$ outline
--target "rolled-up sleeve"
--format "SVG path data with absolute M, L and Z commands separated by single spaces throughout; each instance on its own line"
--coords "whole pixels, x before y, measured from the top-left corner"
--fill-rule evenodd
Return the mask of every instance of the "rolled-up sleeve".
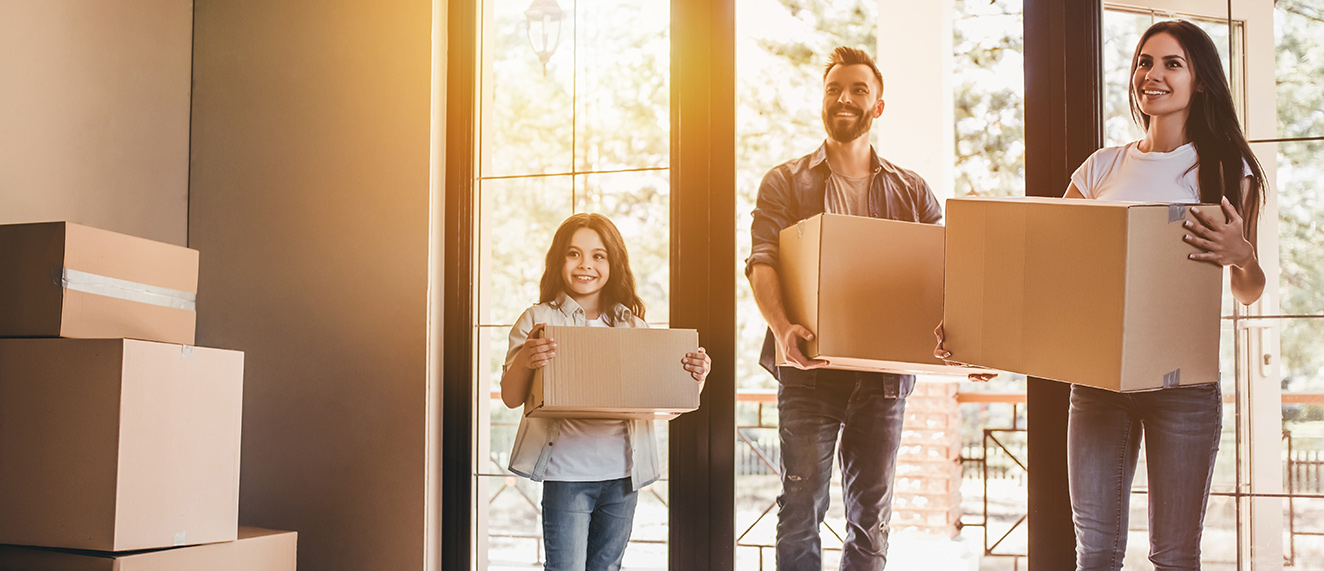
M 924 179 L 917 176 L 918 182 L 916 190 L 918 196 L 915 197 L 916 212 L 918 221 L 922 223 L 931 224 L 940 224 L 943 219 L 943 213 L 941 205 Z
M 534 308 L 529 308 L 524 311 L 516 322 L 512 327 L 508 339 L 508 350 L 503 367 L 503 371 L 513 363 L 516 355 L 522 347 L 535 323 L 535 319 L 533 314 Z
M 764 264 L 777 268 L 779 261 L 779 232 L 798 220 L 794 217 L 789 174 L 785 166 L 780 166 L 768 172 L 760 184 L 751 227 L 751 254 L 746 260 L 745 273 L 747 277 L 755 264 Z

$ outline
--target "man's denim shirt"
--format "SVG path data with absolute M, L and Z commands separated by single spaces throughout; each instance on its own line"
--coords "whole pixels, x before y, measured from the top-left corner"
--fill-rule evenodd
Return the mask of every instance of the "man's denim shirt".
M 747 276 L 755 264 L 767 264 L 777 269 L 779 262 L 779 235 L 781 230 L 807 218 L 825 212 L 826 181 L 830 173 L 825 144 L 811 154 L 784 163 L 770 170 L 761 181 L 751 228 L 752 249 L 744 270 Z M 869 187 L 868 206 L 871 217 L 922 223 L 937 224 L 943 219 L 941 207 L 925 180 L 912 171 L 898 167 L 879 157 L 871 147 L 872 175 Z M 775 341 L 770 329 L 765 338 L 759 363 L 785 385 L 814 386 L 817 371 L 775 366 Z M 856 377 L 884 383 L 887 396 L 908 396 L 913 389 L 914 376 L 859 372 Z

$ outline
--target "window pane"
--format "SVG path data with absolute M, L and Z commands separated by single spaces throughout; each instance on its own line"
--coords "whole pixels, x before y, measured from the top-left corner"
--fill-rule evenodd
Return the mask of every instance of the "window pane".
M 579 5 L 576 44 L 577 91 L 576 96 L 576 168 L 582 171 L 614 170 L 636 168 L 665 167 L 669 164 L 670 142 L 669 104 L 670 100 L 670 3 L 647 0 L 608 0 Z
M 572 190 L 572 176 L 490 180 L 480 181 L 479 188 L 480 195 L 478 254 L 480 271 L 477 285 L 479 294 L 478 324 L 513 324 L 524 310 L 538 301 L 540 280 L 545 266 L 545 256 L 557 228 L 563 220 L 573 213 Z
M 1324 498 L 1313 497 L 1283 500 L 1283 540 L 1285 560 L 1284 568 L 1292 570 L 1316 570 L 1324 568 Z M 1311 476 L 1319 478 L 1318 468 Z M 1319 464 L 1311 464 L 1312 469 Z M 1317 489 L 1313 494 L 1320 494 Z
M 1281 351 L 1281 368 L 1284 390 L 1290 392 L 1300 392 L 1317 393 L 1324 392 L 1324 318 L 1283 320 L 1280 343 Z M 1324 434 L 1324 419 L 1320 419 L 1322 423 L 1315 428 Z
M 611 220 L 620 231 L 630 257 L 630 264 L 636 280 L 637 291 L 645 304 L 647 321 L 655 325 L 665 325 L 669 320 L 669 298 L 670 192 L 669 171 L 664 170 L 588 175 L 576 177 L 575 207 L 577 212 L 592 212 L 602 214 Z
M 559 23 L 551 20 L 529 23 L 524 12 L 530 7 L 527 0 L 490 0 L 484 4 L 491 18 L 484 29 L 484 41 L 491 42 L 482 49 L 485 73 L 482 79 L 481 120 L 480 177 L 569 172 L 573 164 L 572 149 L 574 119 L 574 61 L 573 56 L 574 16 L 568 8 Z M 547 47 L 556 49 L 545 67 L 534 50 L 534 42 L 544 51 L 541 31 L 546 23 Z
M 1319 247 L 1320 236 L 1324 234 L 1324 170 L 1324 141 L 1277 143 L 1277 173 L 1278 229 L 1280 274 L 1279 278 L 1280 310 L 1287 315 L 1324 314 L 1324 249 Z
M 1276 50 L 1276 79 L 1278 127 L 1278 138 L 1324 137 L 1324 116 L 1318 112 L 1324 107 L 1324 86 L 1318 78 L 1324 77 L 1324 6 L 1316 0 L 1279 0 L 1275 3 L 1274 14 Z

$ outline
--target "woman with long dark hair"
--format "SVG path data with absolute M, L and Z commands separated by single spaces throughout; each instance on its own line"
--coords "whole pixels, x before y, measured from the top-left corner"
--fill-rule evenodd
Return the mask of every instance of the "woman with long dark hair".
M 1097 151 L 1074 173 L 1065 197 L 1156 202 L 1222 204 L 1221 217 L 1196 213 L 1199 223 L 1187 222 L 1185 240 L 1196 248 L 1190 258 L 1229 267 L 1233 294 L 1240 303 L 1253 304 L 1262 293 L 1266 279 L 1256 257 L 1256 224 L 1263 196 L 1263 170 L 1243 136 L 1216 48 L 1207 34 L 1189 21 L 1164 21 L 1151 26 L 1140 38 L 1132 61 L 1129 100 L 1134 117 L 1146 130 L 1143 140 Z M 1130 492 L 1142 439 L 1146 449 L 1148 480 L 1150 559 L 1157 570 L 1199 570 L 1200 540 L 1221 430 L 1222 398 L 1217 377 L 1206 383 L 1137 393 L 1119 393 L 1077 385 L 1072 386 L 1068 434 L 1068 459 L 1071 501 L 1077 542 L 1077 570 L 1120 570 L 1126 549 Z

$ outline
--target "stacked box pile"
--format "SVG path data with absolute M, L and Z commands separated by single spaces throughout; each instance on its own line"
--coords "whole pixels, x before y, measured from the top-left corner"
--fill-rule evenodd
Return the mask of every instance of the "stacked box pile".
M 961 514 L 961 462 L 961 419 L 956 395 L 957 381 L 927 381 L 917 384 L 913 393 L 907 399 L 903 432 L 897 460 L 892 526 L 896 530 L 910 529 L 947 538 L 954 538 L 959 532 L 958 524 Z
M 0 225 L 0 483 L 0 571 L 80 568 L 97 569 L 247 569 L 279 571 L 294 570 L 296 534 L 238 527 L 238 496 L 243 368 L 242 352 L 194 346 L 198 253 L 193 250 L 64 222 Z

